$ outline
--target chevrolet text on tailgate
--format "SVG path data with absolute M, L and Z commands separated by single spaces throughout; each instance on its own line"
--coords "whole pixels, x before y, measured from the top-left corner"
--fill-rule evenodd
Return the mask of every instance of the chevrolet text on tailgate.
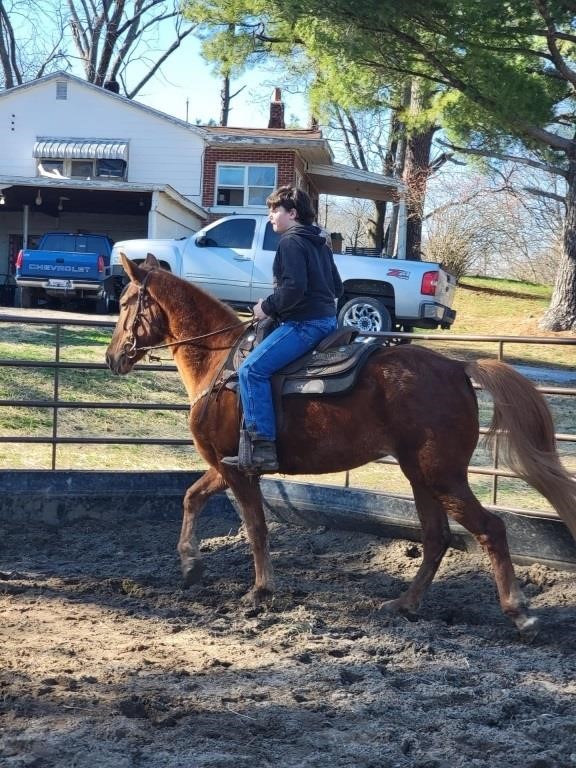
M 272 292 L 272 266 L 279 236 L 273 230 L 266 215 L 235 215 L 220 219 L 191 236 L 176 240 L 132 240 L 117 242 L 114 246 L 111 259 L 112 273 L 119 282 L 124 278 L 120 258 L 121 251 L 133 261 L 142 262 L 149 252 L 155 255 L 163 267 L 209 291 L 218 298 L 236 307 L 251 306 Z M 451 309 L 457 280 L 436 263 L 352 255 L 335 254 L 334 257 L 344 285 L 344 294 L 338 305 L 339 324 L 357 327 L 363 333 L 394 330 L 410 332 L 414 327 L 431 328 L 450 328 L 455 318 L 455 311 Z
M 74 299 L 90 299 L 96 301 L 98 311 L 107 312 L 113 310 L 116 301 L 115 284 L 110 272 L 110 259 L 112 248 L 112 241 L 105 235 L 94 234 L 53 232 L 43 235 L 37 249 L 20 250 L 16 263 L 16 307 L 36 307 L 42 300 L 55 297 L 64 301 Z

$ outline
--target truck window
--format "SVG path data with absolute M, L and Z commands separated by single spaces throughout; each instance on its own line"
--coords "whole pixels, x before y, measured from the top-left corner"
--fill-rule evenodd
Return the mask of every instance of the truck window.
M 46 250 L 72 252 L 75 250 L 75 239 L 74 235 L 58 233 L 50 233 L 45 235 L 41 244 L 41 249 Z
M 80 235 L 57 233 L 49 233 L 45 235 L 42 245 L 43 250 L 84 253 L 99 253 L 106 254 L 110 249 L 110 245 L 106 238 L 102 236 Z
M 238 219 L 236 220 L 228 220 L 216 225 L 206 233 L 206 238 L 205 245 L 213 247 L 248 249 L 252 247 L 255 229 L 255 219 Z
M 270 222 L 267 222 L 264 237 L 263 246 L 263 250 L 268 251 L 277 251 L 278 243 L 280 238 L 280 234 L 274 231 Z
M 110 245 L 106 238 L 99 236 L 78 236 L 76 239 L 76 244 L 74 250 L 77 252 L 83 252 L 100 253 L 105 254 L 110 249 Z

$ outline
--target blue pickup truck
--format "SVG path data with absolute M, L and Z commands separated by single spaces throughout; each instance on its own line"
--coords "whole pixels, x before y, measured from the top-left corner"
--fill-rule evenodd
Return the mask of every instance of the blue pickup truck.
M 15 305 L 22 308 L 37 307 L 42 302 L 54 297 L 64 302 L 81 299 L 95 301 L 97 312 L 107 313 L 116 310 L 117 298 L 113 279 L 110 274 L 110 259 L 113 243 L 107 236 L 99 234 L 51 232 L 43 235 L 36 249 L 21 250 L 16 261 L 16 282 Z

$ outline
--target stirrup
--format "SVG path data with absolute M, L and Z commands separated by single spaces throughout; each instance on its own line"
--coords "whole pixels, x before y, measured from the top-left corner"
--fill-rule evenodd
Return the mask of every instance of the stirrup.
M 261 440 L 254 436 L 247 430 L 240 430 L 240 436 L 238 456 L 224 457 L 220 462 L 240 470 L 247 474 L 255 474 L 274 473 L 279 470 L 279 465 L 276 453 L 276 446 L 274 441 L 265 440 Z

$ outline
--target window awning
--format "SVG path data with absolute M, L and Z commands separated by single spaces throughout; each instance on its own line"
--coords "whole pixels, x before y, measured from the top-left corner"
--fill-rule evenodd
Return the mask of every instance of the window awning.
M 65 159 L 118 159 L 128 161 L 128 142 L 116 139 L 101 139 L 55 138 L 39 137 L 34 146 L 33 157 L 38 158 Z

